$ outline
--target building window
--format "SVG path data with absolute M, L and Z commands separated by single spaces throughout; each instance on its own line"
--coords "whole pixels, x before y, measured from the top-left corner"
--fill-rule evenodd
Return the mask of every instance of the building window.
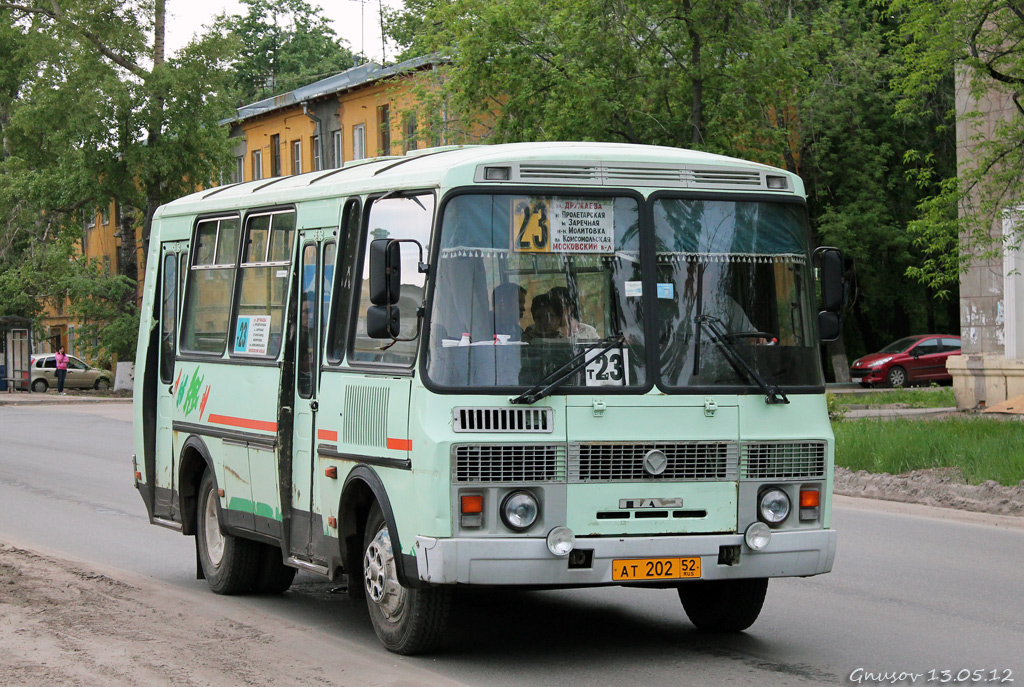
M 259 180 L 263 178 L 262 159 L 262 150 L 257 150 L 252 152 L 252 180 Z
M 275 134 L 270 137 L 270 151 L 271 177 L 276 177 L 281 176 L 280 136 Z
M 236 157 L 235 175 L 234 182 L 239 183 L 244 182 L 244 156 Z
M 83 220 L 85 228 L 87 229 L 94 228 L 96 219 L 94 211 L 90 212 L 89 210 L 83 210 Z
M 109 209 L 109 205 L 101 209 L 101 225 L 105 225 L 109 224 L 110 216 Z
M 292 174 L 295 175 L 302 173 L 301 140 L 294 140 L 292 143 Z
M 342 140 L 341 130 L 333 132 L 333 144 L 334 166 L 337 167 L 341 167 L 343 161 Z
M 386 104 L 378 107 L 379 145 L 379 155 L 389 155 L 391 150 L 390 121 L 390 112 L 389 105 Z
M 311 137 L 311 145 L 313 164 L 313 171 L 320 171 L 323 167 L 320 143 L 320 135 L 315 135 Z
M 404 145 L 405 152 L 417 149 L 417 143 L 416 137 L 417 133 L 417 121 L 415 112 L 410 112 L 405 116 L 404 131 L 405 140 Z
M 365 150 L 365 124 L 358 124 L 353 126 L 352 134 L 353 142 L 353 159 L 356 160 L 362 159 L 366 157 Z

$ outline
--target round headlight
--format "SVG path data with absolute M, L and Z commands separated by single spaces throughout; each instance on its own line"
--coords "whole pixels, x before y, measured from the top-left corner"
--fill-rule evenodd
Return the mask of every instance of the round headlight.
M 765 523 L 761 522 L 756 522 L 749 525 L 744 534 L 744 539 L 747 545 L 753 550 L 758 551 L 764 549 L 770 541 L 771 537 L 771 531 Z
M 771 488 L 762 493 L 759 502 L 759 511 L 761 519 L 770 524 L 777 524 L 781 523 L 788 517 L 790 510 L 790 501 L 785 492 L 777 488 Z
M 573 550 L 575 542 L 575 537 L 573 532 L 568 528 L 564 526 L 559 526 L 552 529 L 548 534 L 546 540 L 549 551 L 556 556 L 566 556 Z
M 533 526 L 539 517 L 539 506 L 537 500 L 529 491 L 516 491 L 507 495 L 502 502 L 500 512 L 503 522 L 511 529 L 518 531 L 524 531 Z

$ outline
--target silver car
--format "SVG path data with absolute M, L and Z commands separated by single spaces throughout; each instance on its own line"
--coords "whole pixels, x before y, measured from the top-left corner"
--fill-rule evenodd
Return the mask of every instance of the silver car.
M 74 356 L 68 356 L 68 367 L 64 387 L 69 388 L 89 388 L 103 390 L 111 388 L 112 384 L 112 376 L 109 371 L 90 366 Z M 45 354 L 32 356 L 31 375 L 31 387 L 33 392 L 45 392 L 49 387 L 57 388 L 56 367 L 56 362 L 54 354 Z

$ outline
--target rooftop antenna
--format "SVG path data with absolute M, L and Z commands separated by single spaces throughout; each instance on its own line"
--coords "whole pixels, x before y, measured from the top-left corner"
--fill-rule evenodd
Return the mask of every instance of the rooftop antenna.
M 355 2 L 359 2 L 360 6 L 360 18 L 361 38 L 360 53 L 364 62 L 367 61 L 365 50 L 365 5 L 367 0 L 349 0 Z

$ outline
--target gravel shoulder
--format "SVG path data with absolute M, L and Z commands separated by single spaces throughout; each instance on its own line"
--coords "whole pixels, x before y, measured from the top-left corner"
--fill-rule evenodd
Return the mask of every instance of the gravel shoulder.
M 80 564 L 0 542 L 0 685 L 93 687 L 97 685 L 201 687 L 231 687 L 243 685 L 345 685 L 399 687 L 430 684 L 445 687 L 458 685 L 410 660 L 368 653 L 365 648 L 276 618 L 271 619 L 241 601 L 211 595 L 202 606 L 177 589 L 118 572 L 102 573 Z

